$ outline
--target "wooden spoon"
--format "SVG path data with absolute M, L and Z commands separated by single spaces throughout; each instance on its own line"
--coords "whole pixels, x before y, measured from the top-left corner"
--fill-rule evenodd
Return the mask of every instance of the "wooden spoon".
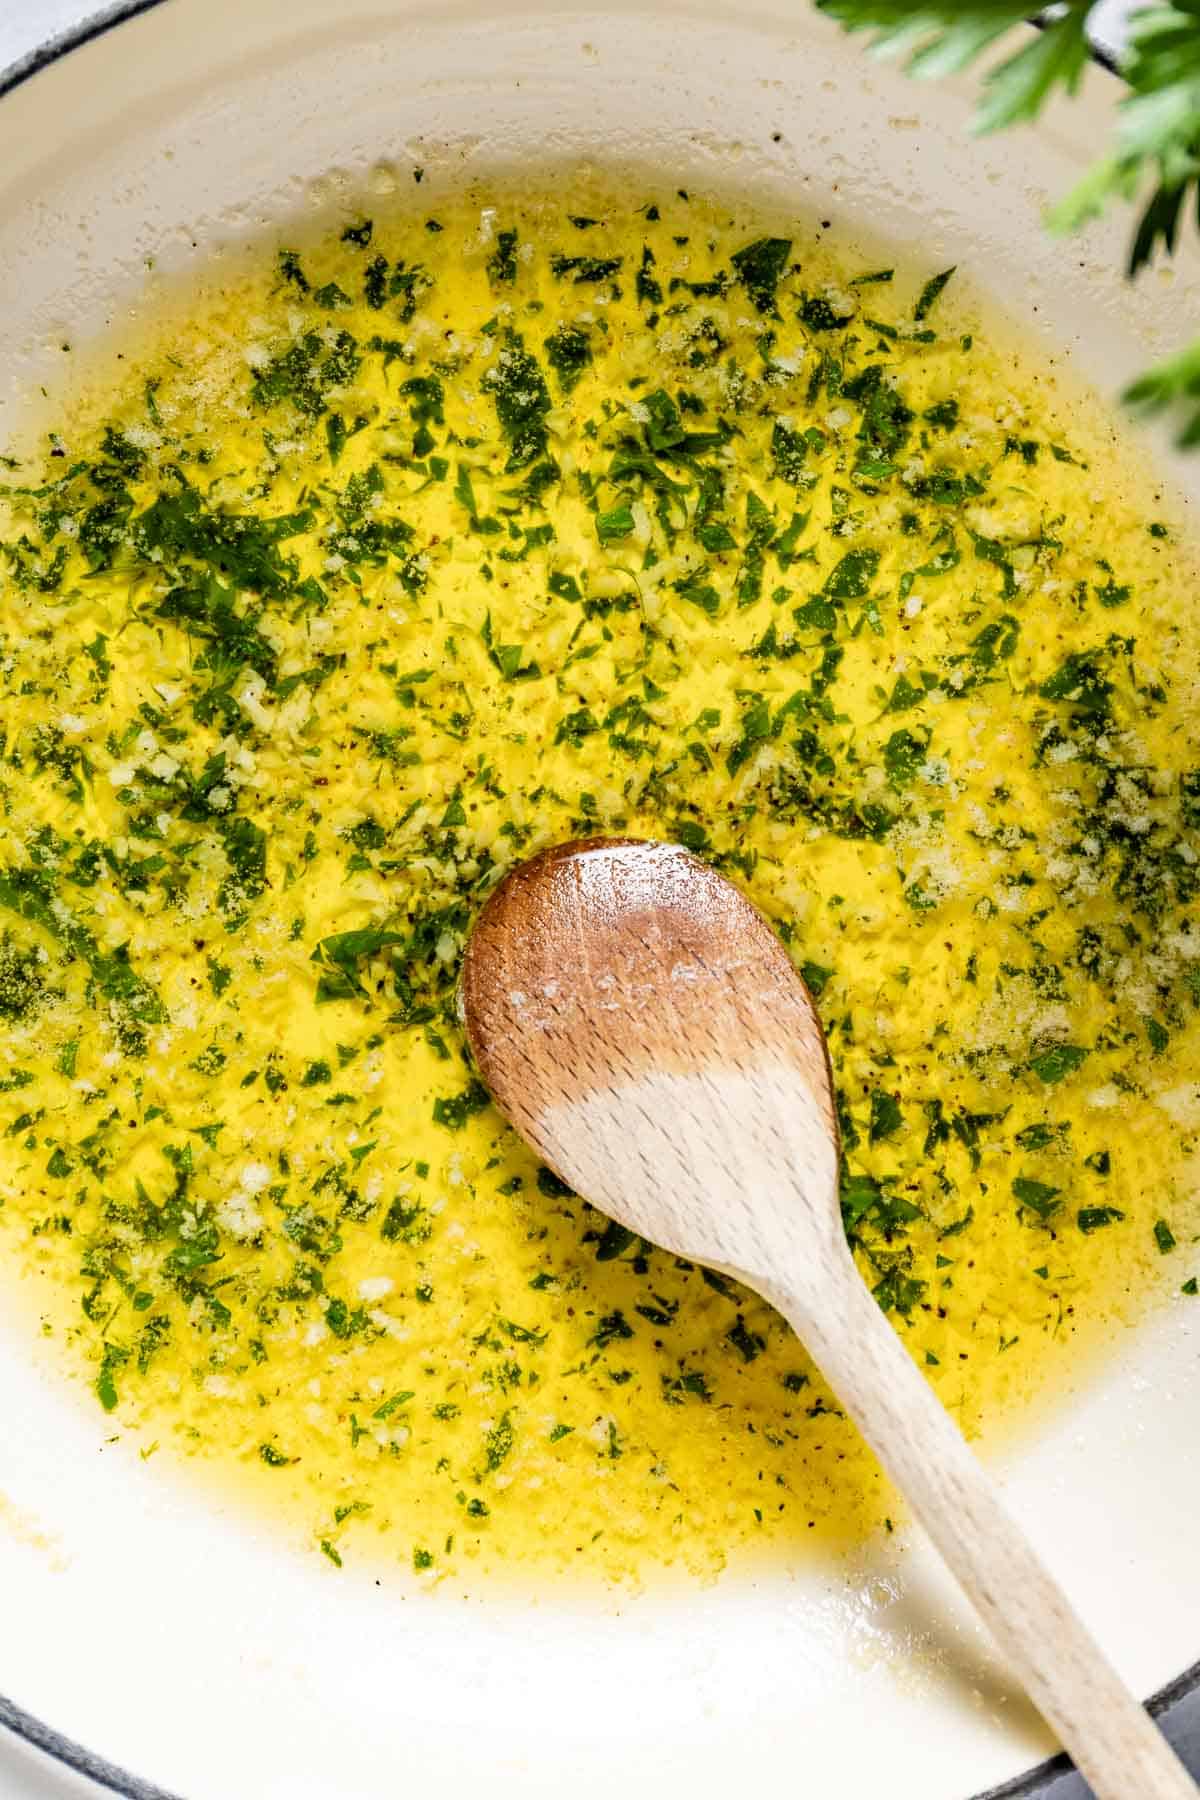
M 777 936 L 737 889 L 682 848 L 662 843 L 597 839 L 556 847 L 514 870 L 491 896 L 468 941 L 461 1000 L 470 1047 L 500 1109 L 554 1171 L 613 1219 L 673 1253 L 705 1263 L 755 1288 L 790 1321 L 984 1619 L 1032 1700 L 1065 1744 L 1101 1800 L 1195 1800 L 1197 1788 L 1002 1507 L 995 1490 L 861 1279 L 847 1246 L 838 1201 L 839 1143 L 827 1046 L 810 996 Z

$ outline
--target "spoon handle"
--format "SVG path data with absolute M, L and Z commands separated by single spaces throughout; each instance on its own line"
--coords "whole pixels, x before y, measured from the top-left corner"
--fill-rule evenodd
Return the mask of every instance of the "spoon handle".
M 802 1287 L 763 1289 L 793 1326 L 990 1630 L 1035 1705 L 1057 1734 L 1100 1800 L 1196 1800 L 1197 1788 L 1154 1723 L 1110 1664 L 999 1499 L 996 1489 L 848 1259 L 837 1256 L 837 1270 L 825 1266 L 823 1289 L 806 1295 Z

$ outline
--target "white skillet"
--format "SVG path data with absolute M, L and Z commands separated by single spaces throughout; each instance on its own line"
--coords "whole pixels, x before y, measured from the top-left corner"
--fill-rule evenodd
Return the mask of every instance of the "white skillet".
M 344 1800 L 412 1789 L 433 1800 L 461 1794 L 609 1796 L 771 1790 L 912 1800 L 953 1800 L 1018 1774 L 1049 1748 L 1036 1717 L 1007 1689 L 983 1635 L 930 1558 L 902 1543 L 871 1547 L 851 1563 L 593 1604 L 555 1594 L 431 1598 L 298 1552 L 113 1442 L 90 1396 L 66 1391 L 0 1285 L 0 1693 L 107 1758 L 193 1800 Z M 1103 72 L 1035 131 L 969 147 L 966 88 L 919 89 L 864 59 L 798 0 L 617 0 L 602 8 L 477 0 L 165 0 L 51 65 L 0 101 L 0 438 L 28 381 L 57 376 L 64 338 L 80 341 L 125 306 L 144 278 L 146 256 L 174 268 L 215 245 L 367 188 L 406 184 L 422 165 L 429 204 L 462 174 L 571 156 L 648 163 L 681 185 L 750 187 L 769 203 L 832 219 L 841 243 L 881 234 L 934 269 L 954 263 L 1106 390 L 1185 333 L 1200 311 L 1196 263 L 1127 291 L 1117 281 L 1124 227 L 1104 227 L 1068 250 L 1044 240 L 1041 207 L 1070 183 L 1103 138 L 1117 87 Z M 1129 1683 L 1146 1694 L 1200 1655 L 1200 1561 L 1193 1549 L 1200 1470 L 1200 1410 L 1195 1403 L 1200 1304 L 1177 1301 L 1151 1327 L 1115 1342 L 1109 1366 L 1003 1460 L 1006 1498 Z M 1174 471 L 1194 491 L 1200 465 Z

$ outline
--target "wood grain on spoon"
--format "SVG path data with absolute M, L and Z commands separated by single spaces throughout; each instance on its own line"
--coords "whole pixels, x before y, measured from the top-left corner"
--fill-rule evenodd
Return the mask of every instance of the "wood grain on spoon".
M 812 1000 L 777 936 L 736 888 L 677 845 L 599 838 L 551 849 L 512 872 L 491 897 L 472 933 L 464 963 L 462 1001 L 470 1047 L 499 1107 L 544 1160 L 579 1193 L 631 1230 L 668 1250 L 728 1272 L 757 1290 L 788 1318 L 1007 1654 L 1014 1672 L 1103 1800 L 1193 1800 L 1198 1790 L 1000 1504 L 992 1485 L 868 1291 L 846 1245 L 838 1201 L 838 1140 L 829 1057 Z

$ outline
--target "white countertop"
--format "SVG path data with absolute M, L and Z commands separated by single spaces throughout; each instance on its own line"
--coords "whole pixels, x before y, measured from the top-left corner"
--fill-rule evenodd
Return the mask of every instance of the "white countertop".
M 79 22 L 100 10 L 100 4 L 90 0 L 7 0 L 0 8 L 0 68 L 6 67 L 32 49 L 74 28 Z

